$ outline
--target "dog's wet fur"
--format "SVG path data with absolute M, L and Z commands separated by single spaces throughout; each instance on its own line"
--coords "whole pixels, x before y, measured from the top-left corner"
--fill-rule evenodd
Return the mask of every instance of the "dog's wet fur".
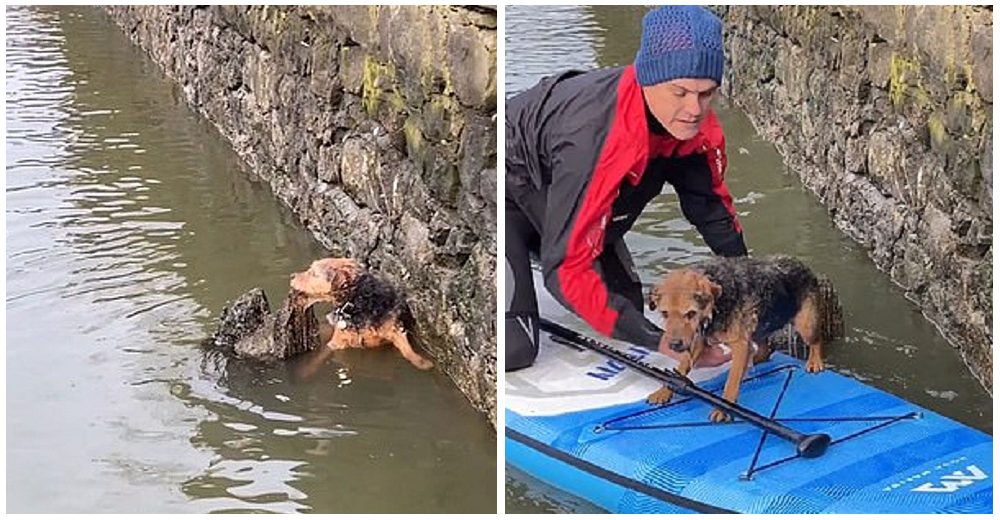
M 724 343 L 732 349 L 732 363 L 723 394 L 728 401 L 735 403 L 739 392 L 739 386 L 748 364 L 752 341 L 760 347 L 754 361 L 764 361 L 770 354 L 767 337 L 790 322 L 809 348 L 806 368 L 809 373 L 823 370 L 822 345 L 843 333 L 836 329 L 841 311 L 835 295 L 827 280 L 818 277 L 801 261 L 785 256 L 763 258 L 715 258 L 670 272 L 650 293 L 649 306 L 662 314 L 665 333 L 660 345 L 660 351 L 670 350 L 682 354 L 678 371 L 686 375 L 707 344 Z M 673 393 L 665 387 L 649 396 L 649 403 L 660 404 L 669 401 Z M 728 416 L 720 410 L 713 410 L 710 419 L 714 421 L 728 420 Z
M 325 258 L 313 262 L 307 270 L 292 275 L 290 285 L 300 305 L 307 307 L 319 302 L 327 302 L 333 305 L 333 311 L 326 317 L 333 329 L 327 345 L 332 350 L 351 348 L 372 348 L 391 343 L 409 361 L 418 368 L 426 370 L 433 367 L 433 363 L 415 352 L 407 336 L 407 331 L 412 325 L 404 295 L 390 283 L 363 268 L 354 259 L 342 258 Z
M 402 321 L 408 321 L 407 308 L 402 294 L 391 284 L 368 272 L 364 272 L 358 276 L 346 292 L 345 299 L 349 304 L 339 315 L 336 310 L 332 314 L 344 319 L 349 327 L 360 328 L 376 326 L 390 319 L 394 316 L 399 316 Z

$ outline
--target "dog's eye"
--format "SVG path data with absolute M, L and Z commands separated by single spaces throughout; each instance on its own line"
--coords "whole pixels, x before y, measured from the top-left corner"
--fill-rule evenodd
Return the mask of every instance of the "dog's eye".
M 695 318 L 697 314 L 696 312 L 692 310 L 693 311 L 689 311 L 685 314 L 685 318 L 689 320 L 691 320 Z

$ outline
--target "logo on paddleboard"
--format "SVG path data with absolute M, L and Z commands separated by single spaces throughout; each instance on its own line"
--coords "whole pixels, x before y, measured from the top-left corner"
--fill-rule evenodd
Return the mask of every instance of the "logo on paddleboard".
M 989 476 L 975 465 L 969 465 L 963 470 L 959 470 L 942 476 L 936 481 L 924 483 L 912 489 L 911 491 L 918 492 L 947 493 L 951 493 L 979 481 L 987 479 Z
M 933 493 L 952 493 L 980 481 L 988 479 L 989 475 L 975 464 L 967 464 L 969 458 L 962 456 L 939 464 L 932 468 L 921 471 L 885 487 L 882 491 L 894 491 L 900 489 L 908 489 L 912 492 Z M 966 463 L 964 468 L 955 469 L 955 465 Z M 948 473 L 940 474 L 942 470 L 948 471 Z M 908 487 L 915 483 L 919 484 L 914 487 Z

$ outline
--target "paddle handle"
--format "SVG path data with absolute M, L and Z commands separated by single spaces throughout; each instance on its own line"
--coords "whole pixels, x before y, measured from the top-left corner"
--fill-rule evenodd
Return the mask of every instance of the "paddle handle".
M 622 353 L 610 346 L 543 318 L 540 321 L 540 328 L 550 333 L 620 362 L 629 367 L 647 376 L 662 382 L 674 391 L 699 399 L 729 414 L 752 424 L 764 430 L 796 444 L 797 453 L 804 458 L 815 458 L 824 454 L 831 440 L 827 434 L 804 434 L 714 394 L 699 387 L 686 377 L 679 374 L 667 372 L 636 360 Z

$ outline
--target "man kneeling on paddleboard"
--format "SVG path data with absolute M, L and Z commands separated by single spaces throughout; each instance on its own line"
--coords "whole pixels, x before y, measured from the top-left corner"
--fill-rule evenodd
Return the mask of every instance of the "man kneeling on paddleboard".
M 571 71 L 544 78 L 534 87 L 510 99 L 506 104 L 505 253 L 506 280 L 505 359 L 507 371 L 531 366 L 538 352 L 538 308 L 530 267 L 530 257 L 540 260 L 546 289 L 601 334 L 656 350 L 664 332 L 644 317 L 642 287 L 623 238 L 647 205 L 668 181 L 677 193 L 683 214 L 694 225 L 715 255 L 742 256 L 748 254 L 731 196 L 723 179 L 727 163 L 724 133 L 709 103 L 722 82 L 724 60 L 721 20 L 708 10 L 697 6 L 663 6 L 645 15 L 639 52 L 631 65 L 587 72 Z M 718 365 L 729 359 L 723 348 L 715 347 L 700 355 L 698 365 Z

